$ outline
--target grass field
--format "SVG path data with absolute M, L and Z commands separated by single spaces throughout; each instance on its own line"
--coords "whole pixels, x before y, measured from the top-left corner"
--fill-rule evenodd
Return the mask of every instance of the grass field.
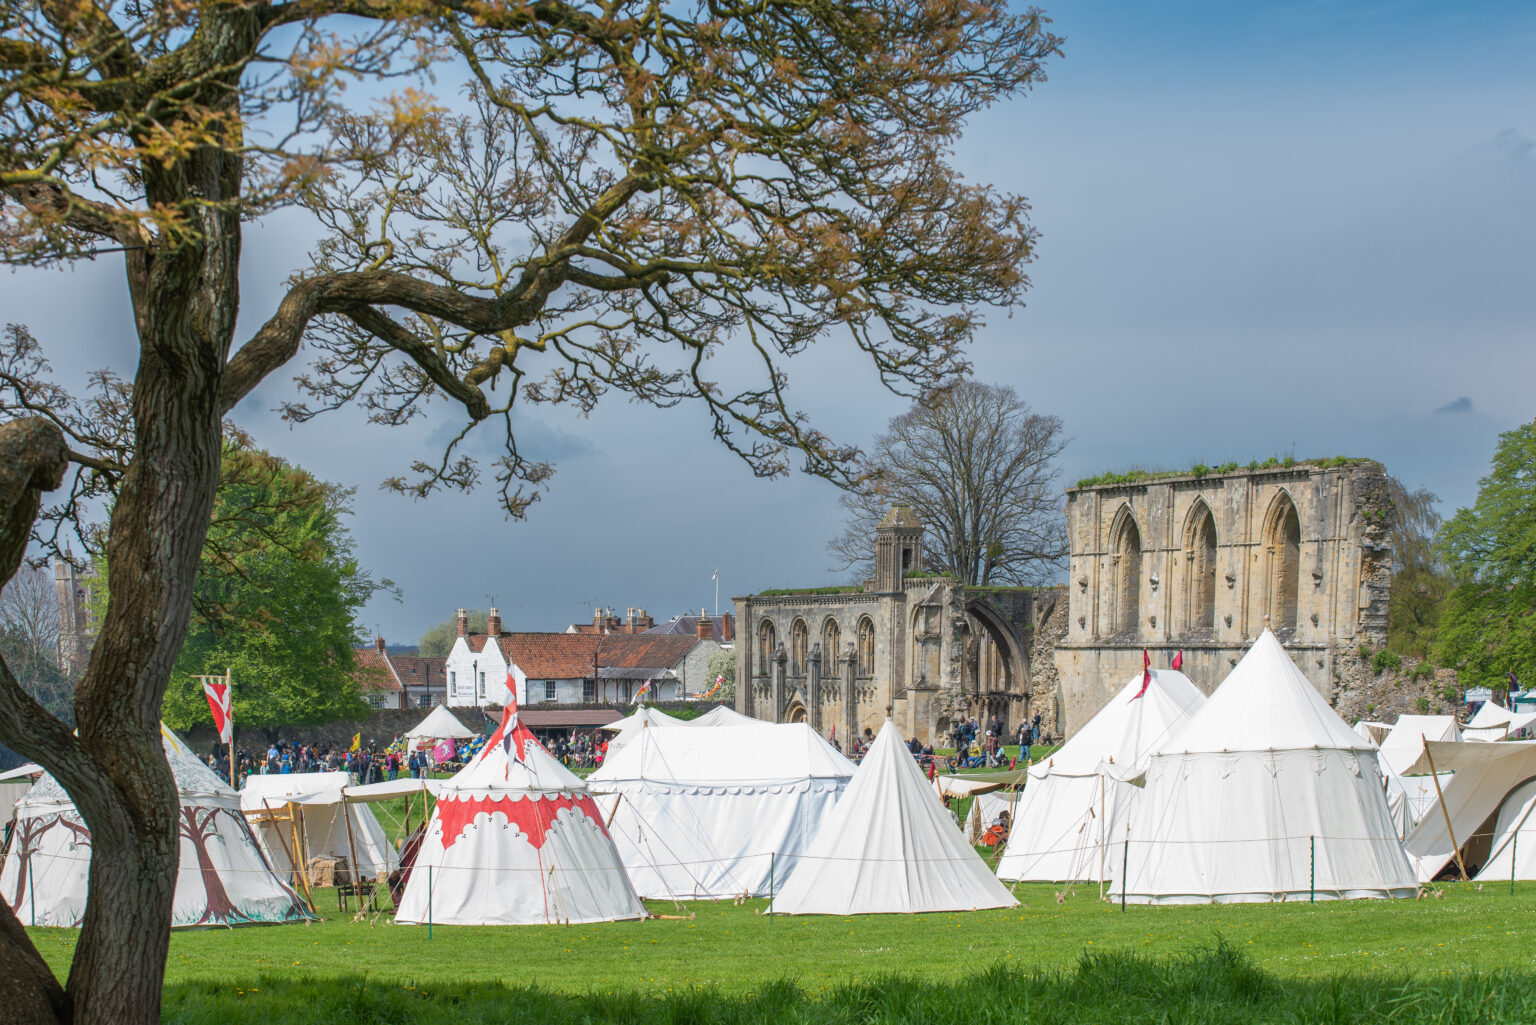
M 1500 967 L 1530 973 L 1536 882 L 1517 887 L 1447 884 L 1440 899 L 1118 909 L 1098 901 L 1095 888 L 1019 885 L 1019 909 L 958 914 L 842 918 L 766 916 L 766 902 L 651 904 L 652 912 L 691 918 L 562 927 L 473 928 L 393 926 L 387 916 L 338 917 L 333 894 L 316 894 L 326 920 L 308 925 L 178 932 L 172 938 L 167 976 L 167 1021 L 425 1021 L 519 1021 L 507 1002 L 537 1006 L 542 1020 L 624 1020 L 668 1009 L 659 1020 L 910 1020 L 874 1011 L 886 992 L 907 991 L 915 1007 L 958 1000 L 971 1007 L 983 990 L 1011 993 L 1042 1007 L 1077 1006 L 1078 1018 L 1003 1016 L 1002 1021 L 1160 1021 L 1171 995 L 1144 986 L 1122 995 L 1132 1004 L 1072 1004 L 1093 976 L 1186 973 L 1211 985 L 1264 990 L 1263 1015 L 1244 1013 L 1226 997 L 1167 1021 L 1536 1021 L 1536 975 L 1487 975 Z M 1339 986 L 1381 1000 L 1381 1017 L 1312 1018 L 1307 1008 Z M 65 972 L 76 935 L 71 929 L 30 931 L 50 964 Z M 1481 1017 L 1446 1017 L 1447 1001 L 1463 990 L 1483 1003 Z M 689 1012 L 701 990 L 723 1017 L 703 1019 Z M 1531 997 L 1500 1017 L 1511 986 Z M 810 1012 L 829 1002 L 844 1008 L 828 1019 Z M 1421 1003 L 1437 1016 L 1402 1012 Z M 865 1008 L 874 1017 L 838 1016 Z

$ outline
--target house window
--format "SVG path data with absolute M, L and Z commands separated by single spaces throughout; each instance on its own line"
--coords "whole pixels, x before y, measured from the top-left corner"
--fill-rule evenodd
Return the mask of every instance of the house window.
M 582 700 L 587 703 L 595 703 L 597 699 L 596 692 L 596 680 L 586 679 L 582 683 Z
M 458 691 L 456 680 L 456 672 L 450 671 L 448 675 L 449 679 L 449 691 L 456 696 Z
M 374 708 L 383 708 L 385 701 L 383 693 L 375 691 L 368 694 L 367 699 L 368 704 Z
M 545 682 L 545 701 L 556 701 L 556 682 L 552 680 Z
M 478 680 L 478 697 L 485 698 L 486 675 L 484 672 L 480 672 Z

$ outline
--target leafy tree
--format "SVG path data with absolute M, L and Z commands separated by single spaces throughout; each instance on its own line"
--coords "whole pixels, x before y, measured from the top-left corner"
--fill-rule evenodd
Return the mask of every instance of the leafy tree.
M 703 689 L 706 691 L 713 687 L 715 679 L 724 676 L 724 681 L 721 691 L 713 698 L 729 705 L 735 701 L 735 657 L 733 652 L 721 651 L 711 656 L 707 663 L 708 681 Z
M 176 872 L 178 803 L 154 723 L 186 633 L 219 478 L 222 422 L 261 383 L 306 352 L 288 415 L 299 421 L 356 400 L 380 429 L 448 407 L 462 424 L 443 453 L 387 483 L 411 495 L 475 486 L 482 472 L 465 439 L 487 424 L 503 448 L 491 470 L 509 515 L 523 516 L 552 471 L 517 448 L 513 403 L 564 403 L 588 411 L 610 390 L 662 408 L 690 399 L 707 410 L 716 437 L 763 476 L 804 469 L 846 481 L 853 453 L 819 432 L 788 400 L 787 362 L 832 331 L 846 334 L 889 388 L 916 396 L 960 375 L 983 308 L 1017 303 L 1034 240 L 1024 199 L 964 181 L 948 161 L 968 115 L 1033 86 L 1060 45 L 1037 10 L 1013 11 L 1001 0 L 769 0 L 744 6 L 542 0 L 529 4 L 292 0 L 203 3 L 42 0 L 0 9 L 0 255 L 44 268 L 111 253 L 123 261 L 137 343 L 131 379 L 106 368 L 83 400 L 52 382 L 43 344 L 18 327 L 0 351 L 0 580 L 12 576 L 30 541 L 55 546 L 67 530 L 107 547 L 110 603 L 75 701 L 78 735 L 42 708 L 0 667 L 0 740 L 47 766 L 67 789 L 95 837 L 87 906 L 66 989 L 59 986 L 7 908 L 0 907 L 0 968 L 13 1016 L 86 1025 L 157 1023 Z M 282 208 L 305 211 L 326 233 L 313 254 L 291 254 L 295 274 L 274 310 L 244 312 L 255 333 L 237 340 L 243 230 Z M 471 83 L 456 112 L 428 93 L 439 80 Z M 99 533 L 85 521 L 98 501 L 110 499 L 110 523 Z M 748 358 L 709 362 L 728 345 Z
M 354 681 L 357 612 L 379 588 L 391 586 L 360 570 L 343 517 L 349 513 L 350 490 L 318 480 L 302 469 L 253 447 L 248 438 L 239 435 L 226 443 L 213 517 L 194 587 L 194 614 L 164 699 L 163 718 L 176 729 L 212 722 L 197 674 L 232 671 L 235 682 L 233 712 L 236 724 L 263 727 L 317 723 L 368 714 Z
M 1503 690 L 1511 673 L 1526 686 L 1536 681 L 1536 425 L 1535 421 L 1501 435 L 1488 474 L 1481 481 L 1474 506 L 1458 511 L 1440 532 L 1439 547 L 1454 580 L 1440 623 L 1437 660 L 1456 669 L 1463 687 L 1484 686 Z
M 1451 578 L 1435 546 L 1435 539 L 1442 522 L 1434 507 L 1439 497 L 1426 489 L 1410 491 L 1395 478 L 1388 477 L 1389 498 L 1393 507 L 1393 570 L 1389 607 L 1388 649 L 1396 653 L 1428 658 L 1433 649 L 1444 602 L 1451 588 Z
M 958 578 L 964 584 L 1032 584 L 1056 578 L 1068 551 L 1056 460 L 1065 446 L 1060 418 L 1035 414 L 1011 387 L 964 381 L 936 392 L 892 420 L 862 464 L 865 483 L 841 497 L 849 521 L 844 533 L 828 545 L 843 568 L 854 568 L 863 580 L 873 573 L 874 528 L 893 502 L 909 504 L 925 523 L 924 553 L 928 565 Z
M 451 649 L 457 636 L 457 618 L 451 618 L 433 626 L 421 635 L 418 644 L 418 654 L 423 657 L 446 658 Z M 488 610 L 467 610 L 470 632 L 485 633 L 488 629 Z

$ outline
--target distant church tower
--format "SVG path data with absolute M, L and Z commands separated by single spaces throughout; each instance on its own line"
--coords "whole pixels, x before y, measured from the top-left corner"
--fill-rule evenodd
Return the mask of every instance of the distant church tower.
M 58 644 L 59 665 L 66 676 L 73 678 L 83 673 L 90 655 L 94 634 L 87 605 L 88 590 L 86 583 L 78 576 L 66 550 L 66 558 L 53 560 L 59 619 Z
M 922 549 L 923 523 L 909 505 L 893 504 L 877 526 L 875 533 L 876 560 L 875 571 L 875 591 L 885 593 L 901 590 L 905 574 L 922 569 Z

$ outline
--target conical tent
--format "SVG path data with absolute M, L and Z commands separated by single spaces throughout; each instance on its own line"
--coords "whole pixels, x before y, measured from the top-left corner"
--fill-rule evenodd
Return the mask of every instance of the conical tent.
M 647 898 L 688 899 L 764 896 L 784 880 L 786 869 L 806 847 L 855 772 L 855 766 L 805 723 L 689 729 L 643 728 L 631 742 L 614 751 L 587 780 L 611 815 L 609 827 L 638 893 Z
M 1145 792 L 1130 816 L 1125 856 L 1129 874 L 1111 889 L 1129 902 L 1183 904 L 1412 896 L 1418 888 L 1390 816 L 1373 747 L 1340 720 L 1267 628 L 1207 703 L 1149 760 Z
M 237 793 L 212 772 L 171 730 L 162 726 L 162 744 L 177 785 L 180 805 L 180 860 L 173 905 L 173 927 L 218 926 L 297 921 L 310 917 L 299 895 L 273 872 L 241 812 Z M 44 775 L 18 804 L 15 831 L 0 874 L 0 889 L 23 924 L 72 927 L 80 925 L 85 911 L 92 834 L 61 785 L 50 775 Z
M 631 885 L 598 810 L 584 783 L 547 753 L 509 705 L 501 723 L 475 758 L 443 786 L 396 913 L 397 922 L 479 925 L 492 924 L 577 923 L 642 918 L 646 913 Z
M 420 723 L 405 734 L 405 739 L 409 741 L 424 741 L 450 739 L 461 740 L 473 738 L 479 734 L 464 726 L 446 707 L 438 705 Z
M 1027 786 L 1016 802 L 1011 817 L 1016 826 L 998 863 L 997 875 L 1005 880 L 1101 881 L 1114 874 L 1119 863 L 1112 848 L 1117 838 L 1116 821 L 1122 824 L 1143 790 L 1125 781 L 1143 772 L 1152 753 L 1172 736 L 1206 701 L 1205 695 L 1182 673 L 1172 669 L 1137 672 L 1104 708 L 1047 761 L 1030 767 Z
M 841 798 L 825 818 L 810 845 L 798 858 L 785 859 L 793 870 L 771 904 L 777 913 L 849 915 L 854 914 L 943 912 L 1016 906 L 1017 902 L 976 853 L 928 783 L 894 724 L 888 718 Z
M 691 721 L 688 725 L 709 727 L 720 726 L 739 726 L 770 725 L 751 716 L 744 715 L 722 705 L 715 708 Z

